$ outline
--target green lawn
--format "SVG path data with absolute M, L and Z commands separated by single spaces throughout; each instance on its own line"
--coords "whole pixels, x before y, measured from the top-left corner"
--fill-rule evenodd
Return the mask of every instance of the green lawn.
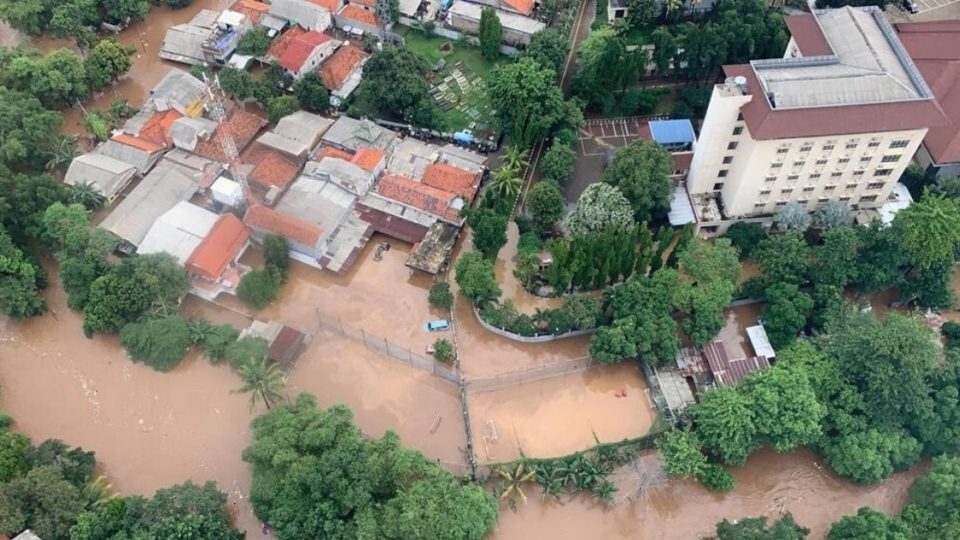
M 425 59 L 430 66 L 435 66 L 441 58 L 446 62 L 445 67 L 435 75 L 430 84 L 443 84 L 457 69 L 464 78 L 472 80 L 479 78 L 479 82 L 470 84 L 470 88 L 465 93 L 454 81 L 446 81 L 448 89 L 447 94 L 458 101 L 457 105 L 440 111 L 440 117 L 448 130 L 455 131 L 469 128 L 472 122 L 475 133 L 498 131 L 497 120 L 485 92 L 485 83 L 495 65 L 507 63 L 509 58 L 502 57 L 495 62 L 490 62 L 483 58 L 478 48 L 453 40 L 439 36 L 428 36 L 421 32 L 404 27 L 400 32 L 404 38 L 406 47 Z M 480 114 L 473 119 L 466 111 L 472 109 Z M 453 48 L 445 53 L 440 49 L 447 43 Z M 462 63 L 462 67 L 456 68 L 457 63 Z

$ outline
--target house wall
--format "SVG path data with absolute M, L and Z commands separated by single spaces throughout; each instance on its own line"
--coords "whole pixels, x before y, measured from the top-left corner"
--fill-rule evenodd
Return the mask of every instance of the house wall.
M 337 28 L 343 28 L 346 26 L 362 29 L 366 33 L 371 33 L 377 35 L 381 32 L 380 28 L 374 25 L 367 24 L 344 17 L 338 14 L 333 17 Z
M 298 78 L 307 73 L 317 71 L 323 62 L 331 56 L 336 49 L 339 42 L 335 40 L 329 40 L 314 49 L 301 67 L 299 71 L 290 73 L 293 77 Z
M 375 231 L 408 243 L 415 243 L 422 240 L 428 229 L 428 228 L 406 220 L 366 206 L 362 204 L 358 204 L 355 208 L 363 221 L 371 224 Z
M 884 203 L 926 134 L 926 129 L 770 140 L 754 140 L 739 113 L 740 106 L 756 96 L 745 95 L 724 85 L 714 87 L 689 176 L 689 190 L 691 195 L 719 193 L 728 217 L 734 218 L 772 214 L 779 207 L 791 202 L 803 204 L 809 212 L 828 200 L 838 200 L 856 208 L 873 208 Z
M 956 163 L 949 163 L 938 166 L 933 158 L 927 149 L 925 145 L 921 145 L 918 149 L 914 160 L 925 170 L 933 169 L 937 177 L 947 177 L 960 176 L 960 162 Z
M 479 20 L 468 17 L 455 13 L 450 13 L 449 24 L 456 29 L 469 34 L 476 35 L 479 33 Z M 532 35 L 503 27 L 503 42 L 513 46 L 529 44 Z

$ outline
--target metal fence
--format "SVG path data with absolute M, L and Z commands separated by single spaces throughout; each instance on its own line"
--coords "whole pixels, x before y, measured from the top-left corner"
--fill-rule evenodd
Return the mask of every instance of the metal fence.
M 458 372 L 454 367 L 444 365 L 432 359 L 413 352 L 410 348 L 390 342 L 384 338 L 345 323 L 340 318 L 325 316 L 317 311 L 317 317 L 320 325 L 334 332 L 360 342 L 370 349 L 399 361 L 411 367 L 430 373 L 439 378 L 455 384 L 460 384 L 460 377 Z
M 493 391 L 512 386 L 517 386 L 572 373 L 585 371 L 596 365 L 592 358 L 585 356 L 570 360 L 533 366 L 519 370 L 497 374 L 492 376 L 465 379 L 466 390 L 473 393 Z

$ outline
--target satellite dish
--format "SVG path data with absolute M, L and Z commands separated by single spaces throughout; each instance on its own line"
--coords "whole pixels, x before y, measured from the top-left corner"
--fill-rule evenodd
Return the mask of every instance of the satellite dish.
M 742 76 L 736 76 L 734 79 L 735 84 L 740 85 L 744 85 L 748 82 L 747 81 L 746 77 Z

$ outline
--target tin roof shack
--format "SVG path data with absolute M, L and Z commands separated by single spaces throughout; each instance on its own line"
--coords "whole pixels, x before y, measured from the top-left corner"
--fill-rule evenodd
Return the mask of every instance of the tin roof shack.
M 733 359 L 729 359 L 726 349 L 722 341 L 714 341 L 704 346 L 703 351 L 715 380 L 718 385 L 738 385 L 750 372 L 766 370 L 770 367 L 768 359 L 764 356 L 756 356 Z
M 299 111 L 282 118 L 273 129 L 262 135 L 258 140 L 260 144 L 268 146 L 297 158 L 306 158 L 319 143 L 322 137 L 334 122 L 330 119 L 304 111 Z
M 406 266 L 414 270 L 418 270 L 432 275 L 436 275 L 444 271 L 447 267 L 460 229 L 448 223 L 436 221 L 428 230 L 421 241 L 416 244 L 407 259 Z
M 306 337 L 304 333 L 276 321 L 265 322 L 254 320 L 248 328 L 242 331 L 240 337 L 255 337 L 263 339 L 268 345 L 268 358 L 285 369 L 290 369 L 302 351 Z
M 65 176 L 65 183 L 72 186 L 82 183 L 88 183 L 107 199 L 111 203 L 117 196 L 129 183 L 138 172 L 133 165 L 96 152 L 91 152 L 77 157 L 71 163 Z

